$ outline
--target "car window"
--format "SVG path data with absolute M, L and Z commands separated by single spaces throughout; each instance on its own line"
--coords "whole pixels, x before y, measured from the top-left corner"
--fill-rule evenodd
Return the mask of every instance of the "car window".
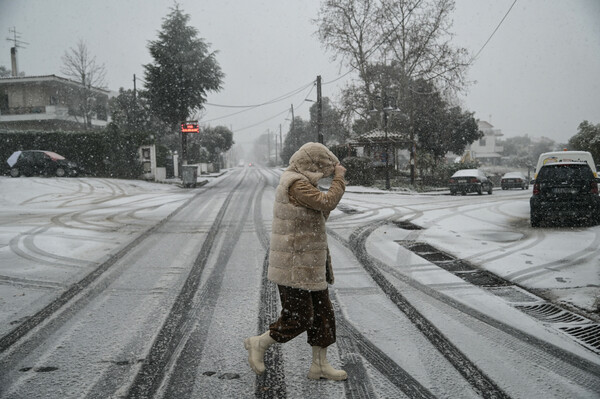
M 511 173 L 507 173 L 502 177 L 507 178 L 521 178 L 525 177 L 521 174 L 516 172 L 509 172 Z
M 32 152 L 25 151 L 21 153 L 21 160 L 24 161 L 34 161 L 34 153 Z
M 43 152 L 33 152 L 34 156 L 33 157 L 36 162 L 44 162 L 49 160 L 49 156 L 48 158 Z
M 571 180 L 593 179 L 593 174 L 588 165 L 557 165 L 555 166 L 546 166 L 541 168 L 539 178 L 546 180 L 566 181 Z

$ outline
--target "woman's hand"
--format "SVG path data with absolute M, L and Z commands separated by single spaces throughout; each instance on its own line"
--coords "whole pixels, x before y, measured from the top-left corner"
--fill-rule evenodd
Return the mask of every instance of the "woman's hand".
M 334 168 L 334 175 L 344 177 L 344 176 L 346 172 L 346 168 L 341 165 L 341 163 L 337 163 Z

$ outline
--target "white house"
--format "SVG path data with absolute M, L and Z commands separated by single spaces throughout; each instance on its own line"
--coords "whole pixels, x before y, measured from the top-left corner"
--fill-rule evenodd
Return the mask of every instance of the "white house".
M 44 76 L 16 76 L 4 78 L 0 78 L 0 129 L 23 130 L 79 130 L 85 124 L 81 111 L 80 104 L 84 88 L 81 83 L 54 75 L 46 75 Z M 91 120 L 91 128 L 97 128 L 106 126 L 110 120 L 108 102 L 110 95 L 109 91 L 97 88 L 91 88 L 92 93 Z
M 493 125 L 486 121 L 478 121 L 478 128 L 484 135 L 481 139 L 472 143 L 466 151 L 470 151 L 471 157 L 479 161 L 483 164 L 494 165 L 499 163 L 502 156 L 503 148 L 502 146 L 497 145 L 496 141 L 498 137 L 502 137 L 503 135 L 500 129 L 494 129 Z

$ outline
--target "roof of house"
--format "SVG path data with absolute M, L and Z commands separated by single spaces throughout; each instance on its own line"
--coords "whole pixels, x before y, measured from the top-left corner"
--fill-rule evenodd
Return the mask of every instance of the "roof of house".
M 57 76 L 52 74 L 52 75 L 27 76 L 7 77 L 0 78 L 0 84 L 13 83 L 28 83 L 50 81 L 55 81 L 60 82 L 66 84 L 78 86 L 82 86 L 81 83 L 70 79 Z M 108 90 L 96 87 L 92 87 L 93 91 L 101 92 L 105 94 L 109 94 L 111 92 Z
M 502 157 L 502 155 L 498 153 L 494 152 L 482 152 L 476 151 L 474 155 L 475 155 L 475 158 L 498 158 Z
M 492 136 L 490 135 L 499 136 L 503 136 L 503 134 L 500 129 L 494 129 L 494 126 L 490 123 L 486 121 L 479 120 L 477 123 L 478 123 L 478 129 L 483 132 L 486 136 Z
M 350 140 L 350 144 L 359 145 L 369 144 L 374 143 L 382 143 L 386 142 L 386 132 L 381 129 L 375 129 L 368 132 L 362 134 L 355 138 Z M 412 141 L 408 136 L 397 132 L 389 131 L 387 133 L 387 141 L 391 143 L 408 143 Z

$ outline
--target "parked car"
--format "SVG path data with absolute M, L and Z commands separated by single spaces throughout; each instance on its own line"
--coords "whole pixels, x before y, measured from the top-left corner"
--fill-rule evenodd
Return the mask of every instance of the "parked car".
M 530 200 L 530 221 L 532 227 L 539 227 L 542 220 L 550 220 L 554 221 L 566 218 L 570 218 L 587 223 L 600 223 L 600 198 L 598 188 L 598 179 L 587 162 L 555 162 L 548 163 L 541 167 L 534 182 L 533 189 L 533 194 Z
M 449 180 L 450 193 L 454 195 L 459 192 L 465 195 L 470 192 L 476 192 L 481 195 L 485 190 L 488 194 L 492 194 L 493 184 L 491 180 L 481 171 L 477 169 L 462 169 L 455 172 Z
M 529 188 L 529 182 L 525 176 L 520 172 L 508 172 L 502 176 L 501 181 L 501 186 L 502 190 L 507 190 L 513 188 L 520 188 L 524 190 Z
M 59 177 L 68 176 L 77 176 L 80 172 L 79 166 L 75 163 L 56 153 L 51 151 L 35 150 L 27 150 L 23 151 L 15 151 L 7 160 L 10 176 L 15 177 L 22 175 L 28 176 L 37 175 L 55 175 Z

